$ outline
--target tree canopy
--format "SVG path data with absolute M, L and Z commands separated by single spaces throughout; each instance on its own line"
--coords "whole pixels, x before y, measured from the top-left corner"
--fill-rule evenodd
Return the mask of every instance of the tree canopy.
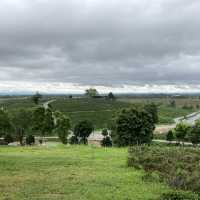
M 2 136 L 6 134 L 11 129 L 11 125 L 8 113 L 4 110 L 2 109 L 0 109 L 0 136 Z
M 118 146 L 124 146 L 137 144 L 150 143 L 153 137 L 153 131 L 155 127 L 153 118 L 152 117 L 145 109 L 134 108 L 130 108 L 130 109 L 123 109 L 117 117 L 115 123 L 115 129 L 112 134 L 113 142 Z
M 23 138 L 27 133 L 27 132 L 31 130 L 32 124 L 32 110 L 28 109 L 18 109 L 20 110 L 16 110 L 10 114 L 11 124 L 12 122 L 12 127 L 14 128 L 16 137 L 22 146 L 23 142 Z
M 74 131 L 74 135 L 78 138 L 80 138 L 80 142 L 85 143 L 83 144 L 87 144 L 87 139 L 94 129 L 93 125 L 90 121 L 86 120 L 84 120 L 80 122 L 75 126 Z
M 58 111 L 54 113 L 54 115 L 56 119 L 56 122 L 54 132 L 57 133 L 57 134 L 59 138 L 63 144 L 66 144 L 68 140 L 67 138 L 70 133 L 69 131 L 71 127 L 70 120 L 67 116 L 62 113 Z
M 52 112 L 50 108 L 45 109 L 44 107 L 38 106 L 38 108 L 37 106 L 33 112 L 33 130 L 38 132 L 43 136 L 45 136 L 45 134 L 51 134 L 54 127 L 54 121 Z
M 200 120 L 198 120 L 193 127 L 190 133 L 189 134 L 189 138 L 191 142 L 195 145 L 199 143 L 200 143 Z
M 96 97 L 99 95 L 98 91 L 94 88 L 90 88 L 86 90 L 85 91 L 85 95 L 88 97 L 93 97 L 91 98 Z

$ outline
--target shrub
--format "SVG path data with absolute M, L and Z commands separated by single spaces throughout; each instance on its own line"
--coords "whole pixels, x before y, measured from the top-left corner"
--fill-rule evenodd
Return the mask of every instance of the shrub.
M 186 136 L 190 134 L 191 128 L 188 124 L 180 123 L 178 124 L 177 124 L 174 130 L 175 135 L 178 141 L 185 141 L 186 137 Z
M 129 148 L 128 166 L 130 166 L 141 169 L 142 168 L 148 172 L 157 172 L 162 180 L 165 180 L 171 187 L 186 190 L 190 190 L 196 192 L 200 192 L 200 167 L 199 163 L 200 157 L 200 149 L 191 147 L 186 148 L 176 147 L 170 147 L 148 146 L 137 146 Z
M 195 125 L 192 129 L 190 133 L 189 134 L 189 140 L 195 145 L 199 143 L 200 143 L 200 121 L 197 121 Z
M 35 137 L 32 135 L 28 135 L 26 138 L 26 144 L 29 145 L 33 145 L 35 142 Z
M 14 142 L 14 140 L 12 136 L 13 135 L 7 134 L 4 136 L 4 141 L 9 144 L 10 143 Z
M 69 142 L 71 144 L 78 144 L 78 138 L 77 137 L 73 135 L 73 136 L 70 137 Z
M 106 136 L 106 138 L 105 136 L 101 142 L 101 145 L 104 147 L 111 147 L 112 145 L 112 141 L 110 137 L 111 136 Z
M 166 140 L 169 141 L 173 141 L 174 139 L 174 134 L 172 130 L 169 130 L 166 136 Z
M 200 200 L 200 197 L 196 194 L 190 192 L 176 191 L 172 191 L 174 192 L 164 193 L 159 200 Z

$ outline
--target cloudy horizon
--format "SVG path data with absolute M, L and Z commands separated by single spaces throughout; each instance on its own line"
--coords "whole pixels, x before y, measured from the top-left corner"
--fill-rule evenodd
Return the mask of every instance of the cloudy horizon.
M 111 91 L 118 93 L 171 93 L 200 92 L 200 23 L 199 19 L 200 2 L 195 0 L 129 0 L 125 1 L 119 0 L 58 0 L 1 0 L 0 7 L 0 92 L 29 92 L 40 91 L 46 93 L 82 93 L 86 87 L 95 87 L 104 93 Z

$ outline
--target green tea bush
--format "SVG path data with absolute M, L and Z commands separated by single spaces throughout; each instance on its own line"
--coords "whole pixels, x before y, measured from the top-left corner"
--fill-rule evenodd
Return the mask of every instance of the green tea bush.
M 196 194 L 189 192 L 178 191 L 174 191 L 172 192 L 171 192 L 163 194 L 159 200 L 200 200 L 200 197 Z
M 134 146 L 129 149 L 128 165 L 136 168 L 143 169 L 148 172 L 157 172 L 162 180 L 165 180 L 171 187 L 186 190 L 190 190 L 194 192 L 200 192 L 200 150 L 197 148 L 187 147 L 170 147 L 148 146 Z

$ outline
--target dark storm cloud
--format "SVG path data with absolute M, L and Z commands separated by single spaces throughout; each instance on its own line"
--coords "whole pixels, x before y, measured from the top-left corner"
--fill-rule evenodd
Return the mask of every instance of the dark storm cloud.
M 71 0 L 67 1 L 63 0 L 1 0 L 0 5 L 0 68 L 1 72 L 0 77 L 2 81 L 25 81 L 66 82 L 96 85 L 112 85 L 146 83 L 171 83 L 178 82 L 190 83 L 199 82 L 200 70 L 200 2 L 196 0 L 129 0 L 125 1 L 119 0 Z

